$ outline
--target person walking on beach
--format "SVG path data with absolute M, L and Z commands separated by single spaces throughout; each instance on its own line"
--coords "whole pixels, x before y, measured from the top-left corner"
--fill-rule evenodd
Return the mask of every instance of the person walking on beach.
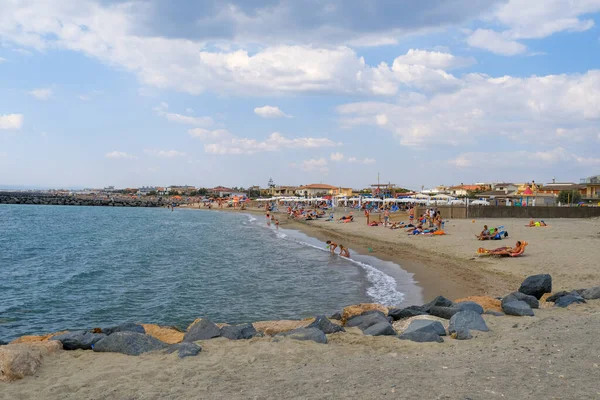
M 390 211 L 387 207 L 384 212 L 384 226 L 387 227 L 389 222 Z
M 326 243 L 328 246 L 332 255 L 335 254 L 335 250 L 338 246 L 337 244 L 330 240 L 329 239 Z
M 367 225 L 369 226 L 370 213 L 368 209 L 367 210 L 366 207 L 364 212 L 366 217 Z
M 342 257 L 350 258 L 350 254 L 347 248 L 346 248 L 342 245 L 340 245 L 340 251 L 339 255 Z
M 411 205 L 409 208 L 409 220 L 410 224 L 413 224 L 415 212 L 414 207 Z

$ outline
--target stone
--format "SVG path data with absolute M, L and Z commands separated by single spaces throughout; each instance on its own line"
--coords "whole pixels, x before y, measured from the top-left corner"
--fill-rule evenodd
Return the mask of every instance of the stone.
M 93 333 L 85 331 L 75 331 L 73 332 L 66 333 L 52 337 L 50 340 L 56 340 L 62 342 L 63 349 L 68 350 L 91 350 L 94 344 L 107 336 L 106 334 L 102 333 Z
M 363 330 L 363 334 L 371 336 L 394 336 L 397 334 L 392 325 L 387 321 L 384 322 L 382 321 L 371 326 Z
M 395 322 L 396 321 L 402 319 L 413 317 L 419 315 L 427 315 L 427 313 L 423 310 L 422 306 L 411 306 L 401 309 L 393 308 L 388 311 L 388 316 L 391 316 Z
M 600 286 L 596 286 L 598 287 L 593 287 L 588 289 L 582 290 L 581 295 L 584 299 L 589 300 L 596 299 L 600 299 Z
M 520 316 L 534 316 L 534 313 L 530 306 L 524 301 L 516 300 L 517 301 L 512 301 L 503 305 L 503 310 L 507 315 Z
M 583 297 L 571 294 L 569 294 L 561 297 L 555 302 L 555 306 L 562 307 L 567 307 L 572 304 L 575 304 L 586 303 L 586 301 Z
M 403 333 L 418 332 L 427 332 L 434 333 L 440 336 L 446 336 L 446 331 L 443 325 L 439 321 L 423 320 L 414 320 Z
M 483 313 L 487 315 L 500 316 L 502 316 L 506 315 L 504 313 L 490 310 L 486 311 Z
M 174 344 L 179 343 L 183 341 L 184 333 L 174 328 L 170 327 L 162 327 L 157 325 L 151 324 L 143 324 L 144 329 L 147 334 L 159 340 L 168 344 Z
M 307 326 L 307 328 L 317 328 L 321 330 L 326 334 L 331 334 L 339 332 L 345 332 L 344 328 L 338 325 L 333 323 L 323 315 L 318 315 L 313 323 Z
M 431 308 L 434 307 L 452 307 L 454 303 L 450 300 L 442 296 L 438 296 L 430 302 L 423 305 L 422 307 L 423 311 L 429 313 Z
M 375 311 L 376 312 L 368 312 L 361 315 L 355 316 L 346 321 L 346 327 L 357 327 L 364 331 L 371 326 L 381 322 L 388 322 L 387 317 L 383 313 Z
M 177 351 L 178 353 L 178 357 L 183 358 L 197 355 L 201 352 L 202 348 L 197 344 L 188 342 L 173 344 L 167 347 L 164 353 L 171 354 Z
M 472 336 L 469 329 L 465 328 L 461 328 L 454 333 L 453 336 L 456 340 L 467 340 L 472 339 Z
M 149 335 L 128 331 L 123 332 L 115 332 L 99 341 L 93 345 L 93 350 L 96 352 L 112 352 L 135 356 L 145 353 L 164 349 L 169 346 L 167 344 Z
M 330 319 L 335 320 L 341 321 L 342 319 L 342 314 L 338 312 L 334 313 L 330 318 Z
M 546 298 L 547 303 L 548 302 L 554 302 L 560 298 L 561 297 L 568 295 L 570 292 L 564 291 L 560 291 Z
M 249 324 L 233 325 L 229 325 L 225 326 L 220 329 L 220 336 L 227 338 L 231 340 L 251 339 L 256 335 L 257 331 L 252 324 L 248 323 Z
M 297 320 L 279 320 L 277 321 L 264 321 L 254 322 L 253 325 L 258 332 L 262 332 L 263 334 L 273 336 L 285 332 L 300 328 L 305 327 L 313 321 Z
M 452 316 L 461 311 L 462 311 L 460 308 L 456 307 L 447 307 L 435 306 L 430 309 L 429 313 L 432 315 L 442 318 L 446 319 L 450 319 Z
M 412 322 L 416 320 L 420 320 L 437 321 L 441 323 L 447 331 L 448 323 L 449 325 L 449 320 L 434 316 L 426 314 L 427 315 L 421 315 L 413 317 L 406 319 L 395 321 L 393 324 L 394 329 L 400 334 L 405 332 Z
M 500 301 L 492 297 L 486 296 L 470 296 L 463 298 L 454 300 L 456 304 L 457 303 L 468 301 L 474 302 L 482 306 L 485 311 L 493 310 L 491 311 L 502 312 Z
M 300 328 L 290 331 L 281 333 L 276 336 L 288 337 L 295 340 L 308 340 L 323 344 L 327 344 L 327 338 L 324 332 L 317 328 Z
M 353 317 L 363 314 L 369 311 L 379 311 L 385 315 L 387 315 L 388 309 L 384 306 L 380 304 L 372 303 L 361 303 L 361 304 L 349 306 L 344 308 L 342 314 L 342 322 L 345 326 L 346 321 Z
M 536 297 L 519 292 L 514 292 L 503 298 L 501 304 L 503 305 L 510 302 L 515 301 L 523 301 L 527 303 L 532 309 L 539 309 L 539 302 Z
M 205 318 L 195 324 L 191 325 L 188 329 L 184 336 L 183 341 L 187 342 L 191 342 L 199 340 L 207 340 L 215 337 L 219 337 L 221 333 L 219 327 L 215 323 Z
M 15 381 L 34 374 L 42 364 L 43 358 L 62 349 L 62 344 L 58 341 L 51 341 L 53 342 L 21 343 L 5 345 L 0 347 L 0 381 Z
M 144 327 L 141 325 L 133 323 L 127 323 L 116 326 L 107 328 L 102 328 L 102 333 L 105 333 L 106 335 L 110 335 L 117 332 L 134 332 L 144 334 L 146 333 Z
M 0 340 L 0 346 L 8 345 L 8 342 L 6 342 L 2 340 Z
M 460 311 L 451 317 L 448 332 L 453 333 L 463 329 L 476 330 L 486 332 L 490 330 L 481 315 L 476 312 L 469 310 L 464 311 Z
M 475 302 L 469 301 L 464 301 L 466 302 L 455 303 L 455 307 L 456 307 L 464 311 L 465 310 L 469 310 L 474 311 L 480 314 L 484 314 L 484 310 L 483 307 L 479 304 Z
M 425 332 L 415 331 L 416 332 L 404 333 L 398 336 L 399 339 L 404 340 L 408 340 L 419 343 L 432 342 L 442 343 L 444 341 L 442 337 L 434 333 L 429 332 Z
M 522 293 L 536 297 L 536 299 L 540 299 L 544 293 L 552 293 L 552 277 L 548 274 L 540 274 L 538 275 L 530 276 L 525 279 L 521 285 L 518 291 Z

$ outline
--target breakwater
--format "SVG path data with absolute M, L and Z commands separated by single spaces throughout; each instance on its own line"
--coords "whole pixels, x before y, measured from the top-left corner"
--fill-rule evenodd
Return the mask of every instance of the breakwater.
M 109 197 L 77 196 L 61 195 L 57 195 L 38 193 L 16 193 L 4 192 L 0 194 L 0 204 L 44 205 L 59 205 L 82 206 L 96 206 L 119 207 L 163 207 L 172 202 L 168 199 L 166 200 L 160 197 L 156 198 Z

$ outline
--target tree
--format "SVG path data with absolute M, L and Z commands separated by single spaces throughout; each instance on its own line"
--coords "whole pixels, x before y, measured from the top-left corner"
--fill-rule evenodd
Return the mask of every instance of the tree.
M 558 197 L 558 201 L 563 204 L 574 204 L 578 203 L 582 200 L 582 196 L 581 195 L 578 191 L 574 190 L 562 190 L 561 192 L 560 190 Z
M 157 191 L 153 190 L 151 191 L 150 191 L 146 194 L 149 196 L 155 196 L 157 195 Z
M 198 191 L 197 190 L 193 190 L 188 194 L 192 197 L 194 197 L 198 195 Z
M 203 196 L 207 195 L 208 191 L 208 189 L 204 188 L 198 188 L 197 191 L 197 195 Z
M 170 192 L 169 190 L 169 195 L 172 196 L 180 195 L 180 193 L 179 192 L 175 190 L 171 190 Z

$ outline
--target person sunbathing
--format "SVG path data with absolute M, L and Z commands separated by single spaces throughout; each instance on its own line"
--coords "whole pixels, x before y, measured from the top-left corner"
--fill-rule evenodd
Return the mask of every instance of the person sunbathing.
M 538 222 L 534 221 L 534 219 L 532 218 L 529 223 L 529 224 L 524 226 L 529 227 L 538 227 L 547 226 L 547 224 L 542 220 Z
M 515 247 L 505 247 L 490 251 L 489 254 L 495 255 L 516 257 L 523 254 L 526 244 L 525 242 L 517 241 Z
M 393 222 L 391 226 L 390 225 L 390 229 L 397 229 L 401 228 L 405 226 L 405 223 L 403 222 Z
M 343 222 L 349 221 L 353 221 L 353 216 L 349 215 L 351 216 L 343 216 L 340 218 L 338 219 L 341 221 L 345 221 Z

